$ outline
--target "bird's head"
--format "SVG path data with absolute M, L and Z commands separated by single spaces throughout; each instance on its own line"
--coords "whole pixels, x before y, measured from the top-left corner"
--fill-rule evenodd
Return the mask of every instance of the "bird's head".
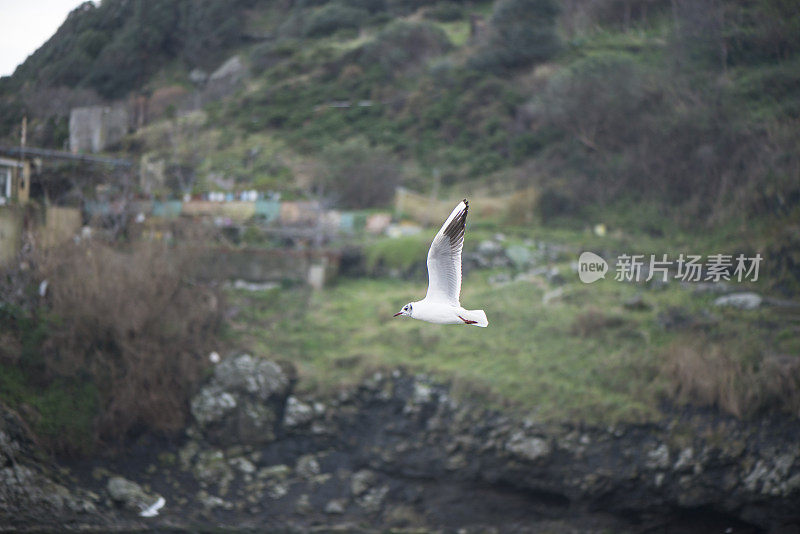
M 394 314 L 394 317 L 401 316 L 407 316 L 411 317 L 413 312 L 413 308 L 412 303 L 408 303 L 402 308 L 400 312 Z

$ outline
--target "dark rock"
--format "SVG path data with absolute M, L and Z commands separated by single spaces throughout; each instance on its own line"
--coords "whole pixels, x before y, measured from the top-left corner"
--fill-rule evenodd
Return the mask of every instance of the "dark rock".
M 374 484 L 376 476 L 374 472 L 365 469 L 361 469 L 352 475 L 350 486 L 351 491 L 354 496 L 359 496 L 363 494 Z
M 155 463 L 160 449 L 143 461 L 126 457 L 108 469 L 130 478 L 148 477 L 139 489 L 151 497 L 150 484 L 170 498 L 170 513 L 148 520 L 147 526 L 167 530 L 201 524 L 209 529 L 231 527 L 306 532 L 320 525 L 376 531 L 389 525 L 430 530 L 484 532 L 489 524 L 501 532 L 525 532 L 529 524 L 559 532 L 629 531 L 698 532 L 722 531 L 729 526 L 739 532 L 769 531 L 800 524 L 800 470 L 800 431 L 795 420 L 761 418 L 757 424 L 726 418 L 714 412 L 683 409 L 658 422 L 600 427 L 539 422 L 453 400 L 447 387 L 427 377 L 397 371 L 377 373 L 317 410 L 311 398 L 304 401 L 314 414 L 311 424 L 276 425 L 273 439 L 259 443 L 232 443 L 223 450 L 207 443 L 208 427 L 222 423 L 213 417 L 196 430 L 190 430 L 187 443 L 171 450 L 178 462 L 162 462 L 152 475 L 142 475 L 142 466 Z M 0 452 L 4 453 L 0 481 L 0 502 L 18 511 L 4 493 L 21 479 L 26 491 L 38 496 L 24 506 L 41 506 L 61 521 L 80 500 L 78 490 L 63 484 L 63 491 L 36 479 L 40 472 L 19 462 L 30 445 L 12 438 L 4 427 L 0 429 Z M 259 361 L 234 364 L 221 378 L 215 375 L 206 386 L 231 394 L 237 405 L 226 414 L 230 416 L 244 404 L 262 402 L 285 422 L 291 380 L 243 379 L 239 369 L 257 370 Z M 110 471 L 95 468 L 100 480 L 84 475 L 89 484 L 101 484 Z M 23 523 L 27 527 L 47 524 L 40 519 Z M 317 423 L 326 425 L 326 433 L 313 432 Z M 132 530 L 145 528 L 141 524 L 122 524 Z M 13 527 L 2 514 L 0 527 Z M 103 519 L 93 516 L 95 525 L 107 526 Z M 180 469 L 188 466 L 194 476 Z
M 356 501 L 359 506 L 370 512 L 376 512 L 381 509 L 387 494 L 389 491 L 389 486 L 381 486 L 379 487 L 374 487 L 357 497 Z
M 346 505 L 346 501 L 343 499 L 333 499 L 326 504 L 324 508 L 325 513 L 330 514 L 343 514 L 345 510 Z
M 209 442 L 220 446 L 267 443 L 275 439 L 277 426 L 284 410 L 284 403 L 289 393 L 291 382 L 290 376 L 277 363 L 249 355 L 243 354 L 223 361 L 215 367 L 212 379 L 191 401 L 191 409 L 201 433 Z
M 138 513 L 141 517 L 154 517 L 165 504 L 165 499 L 157 494 L 152 494 L 144 491 L 140 485 L 135 482 L 126 479 L 122 477 L 117 476 L 109 479 L 106 487 L 109 495 L 113 501 L 121 505 L 127 510 Z
M 309 479 L 316 475 L 320 474 L 320 467 L 319 463 L 314 455 L 309 454 L 300 457 L 297 461 L 296 472 L 302 477 Z
M 533 255 L 527 247 L 519 245 L 514 245 L 505 249 L 505 254 L 516 269 L 521 270 L 528 268 L 533 263 Z
M 289 396 L 286 401 L 284 416 L 284 426 L 291 428 L 299 427 L 307 424 L 311 422 L 314 416 L 314 411 L 313 407 L 302 402 L 294 396 Z
M 234 474 L 222 451 L 212 449 L 201 451 L 198 455 L 193 468 L 193 473 L 196 479 L 204 486 L 217 485 L 221 494 L 225 495 L 230 484 L 234 478 Z
M 668 331 L 699 329 L 705 328 L 716 323 L 718 320 L 707 312 L 702 312 L 698 314 L 692 313 L 685 309 L 675 307 L 671 307 L 657 315 L 657 321 L 660 327 Z
M 552 449 L 547 440 L 540 437 L 532 436 L 527 436 L 521 431 L 513 434 L 506 444 L 506 450 L 527 461 L 536 461 L 545 458 L 550 455 Z
M 233 509 L 233 504 L 225 500 L 218 496 L 209 494 L 206 490 L 202 490 L 197 493 L 196 500 L 205 510 L 212 510 L 218 508 L 220 508 L 228 510 Z
M 29 433 L 27 427 L 17 415 L 0 404 L 0 512 L 0 531 L 23 529 L 28 530 L 30 525 L 57 527 L 67 518 L 72 517 L 95 518 L 98 522 L 105 523 L 107 518 L 98 513 L 91 492 L 82 489 L 68 488 L 68 481 L 62 479 L 58 472 L 42 462 L 43 454 L 37 450 L 35 438 Z

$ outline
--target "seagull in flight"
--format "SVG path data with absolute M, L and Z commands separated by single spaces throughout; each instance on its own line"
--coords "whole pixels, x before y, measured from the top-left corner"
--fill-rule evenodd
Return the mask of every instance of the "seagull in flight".
M 428 289 L 424 299 L 406 304 L 395 316 L 406 316 L 416 319 L 438 324 L 464 324 L 482 327 L 488 326 L 488 320 L 483 310 L 468 310 L 462 307 L 459 300 L 462 276 L 462 253 L 465 231 L 465 223 L 468 211 L 468 201 L 465 199 L 456 206 L 434 238 L 427 255 Z

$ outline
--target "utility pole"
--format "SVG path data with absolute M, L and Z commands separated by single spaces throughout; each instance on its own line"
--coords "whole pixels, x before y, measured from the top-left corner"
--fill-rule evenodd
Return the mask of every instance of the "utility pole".
M 18 175 L 16 195 L 18 202 L 20 197 L 20 191 L 25 189 L 28 185 L 25 183 L 24 160 L 27 132 L 27 116 L 25 113 L 22 118 L 20 144 L 20 151 L 19 164 L 17 170 Z

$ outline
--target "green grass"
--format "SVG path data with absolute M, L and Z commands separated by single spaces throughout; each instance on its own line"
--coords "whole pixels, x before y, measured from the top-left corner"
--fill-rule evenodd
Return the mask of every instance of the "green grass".
M 202 176 L 219 175 L 235 179 L 240 188 L 253 187 L 261 191 L 272 190 L 290 190 L 292 186 L 292 172 L 289 166 L 294 156 L 282 141 L 268 134 L 258 133 L 233 137 L 229 145 L 214 151 L 204 158 L 198 168 Z M 214 184 L 210 184 L 211 189 L 215 189 Z
M 23 412 L 35 435 L 53 452 L 67 451 L 71 454 L 89 453 L 94 445 L 94 420 L 99 412 L 97 402 L 98 393 L 96 387 L 91 383 L 78 379 L 70 381 L 64 380 L 57 380 L 43 386 L 37 382 L 41 377 L 32 376 L 23 371 L 19 366 L 0 365 L 0 400 L 11 408 Z M 36 416 L 30 417 L 32 411 Z
M 492 324 L 486 329 L 435 325 L 391 317 L 406 302 L 420 299 L 425 293 L 425 283 L 382 280 L 349 280 L 323 292 L 311 293 L 300 290 L 279 290 L 253 297 L 235 293 L 234 299 L 248 299 L 247 311 L 239 330 L 255 352 L 293 361 L 302 375 L 301 388 L 310 391 L 334 391 L 341 385 L 354 383 L 371 370 L 399 366 L 430 373 L 442 380 L 454 380 L 458 389 L 471 395 L 480 392 L 483 400 L 495 405 L 509 405 L 533 412 L 543 419 L 644 420 L 655 417 L 655 402 L 647 387 L 653 377 L 655 352 L 661 341 L 633 314 L 615 306 L 613 312 L 623 320 L 609 330 L 582 337 L 572 334 L 572 324 L 592 300 L 616 300 L 627 288 L 609 283 L 586 288 L 574 286 L 567 301 L 542 305 L 543 289 L 524 281 L 497 288 L 488 286 L 482 274 L 468 277 L 462 299 L 464 306 L 485 309 Z
M 470 25 L 468 21 L 458 20 L 459 21 L 443 22 L 436 22 L 435 25 L 440 27 L 446 33 L 448 38 L 453 45 L 457 47 L 460 47 L 466 44 L 470 35 Z
M 290 360 L 300 369 L 302 391 L 332 394 L 345 385 L 352 385 L 374 370 L 402 367 L 454 383 L 456 393 L 495 406 L 509 407 L 548 421 L 582 421 L 599 424 L 658 419 L 669 379 L 662 371 L 664 356 L 670 348 L 699 342 L 720 344 L 739 365 L 756 365 L 771 353 L 797 354 L 797 318 L 769 308 L 752 311 L 722 309 L 712 306 L 717 294 L 698 293 L 675 282 L 660 290 L 614 280 L 613 266 L 606 279 L 590 285 L 581 284 L 568 264 L 575 259 L 569 249 L 553 264 L 566 280 L 561 296 L 544 303 L 543 296 L 556 289 L 542 278 L 492 286 L 487 280 L 498 271 L 474 271 L 465 278 L 461 301 L 466 308 L 484 308 L 491 323 L 487 329 L 435 325 L 391 316 L 405 304 L 423 298 L 426 288 L 424 273 L 415 273 L 415 280 L 345 279 L 322 291 L 283 288 L 261 293 L 231 292 L 230 299 L 244 311 L 230 326 L 231 343 L 267 357 Z M 519 242 L 524 236 L 568 245 L 578 251 L 583 249 L 643 253 L 678 250 L 690 253 L 708 254 L 678 236 L 673 239 L 636 236 L 598 238 L 587 231 L 506 229 L 507 243 Z M 398 251 L 427 246 L 427 239 L 381 240 L 366 249 L 389 267 L 405 267 L 411 256 Z M 697 322 L 694 326 L 666 330 L 663 318 L 677 311 Z M 649 308 L 642 311 L 628 310 L 623 303 L 640 292 Z M 476 231 L 466 245 L 469 251 L 488 231 Z M 742 284 L 735 289 L 763 291 L 761 284 Z
M 87 453 L 92 449 L 94 437 L 94 419 L 99 413 L 97 388 L 82 376 L 76 376 L 71 379 L 49 379 L 44 372 L 44 358 L 49 357 L 43 345 L 54 319 L 40 316 L 33 316 L 12 305 L 0 303 L 0 339 L 9 344 L 0 349 L 0 402 L 21 413 L 33 432 L 51 452 Z
M 400 270 L 402 272 L 408 272 L 415 263 L 424 261 L 432 238 L 425 232 L 414 236 L 410 236 L 393 239 L 382 239 L 369 244 L 365 248 L 366 264 L 368 271 L 374 272 L 383 266 Z

